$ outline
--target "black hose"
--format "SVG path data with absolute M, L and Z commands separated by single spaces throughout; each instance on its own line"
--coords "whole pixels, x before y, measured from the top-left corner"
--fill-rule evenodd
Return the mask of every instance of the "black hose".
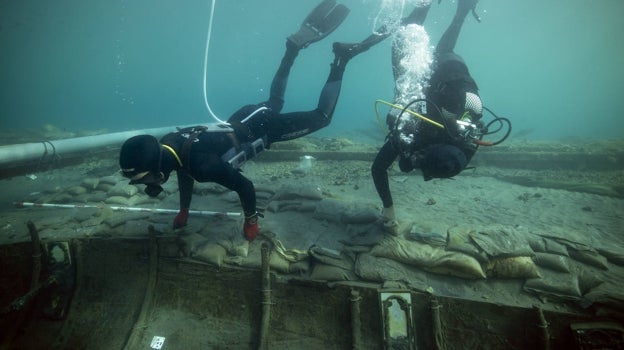
M 488 108 L 484 106 L 483 108 L 487 111 L 494 116 L 494 119 L 485 125 L 485 127 L 488 131 L 481 136 L 490 135 L 499 132 L 503 128 L 505 123 L 507 124 L 507 130 L 505 134 L 502 138 L 497 141 L 489 143 L 492 146 L 497 145 L 501 143 L 507 139 L 511 133 L 512 129 L 511 121 L 508 118 L 500 117 Z M 489 127 L 496 122 L 500 123 L 500 125 L 497 129 L 493 131 L 489 131 Z

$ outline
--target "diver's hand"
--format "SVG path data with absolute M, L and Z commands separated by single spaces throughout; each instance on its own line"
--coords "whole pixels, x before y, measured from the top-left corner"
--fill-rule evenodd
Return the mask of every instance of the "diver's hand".
M 189 209 L 187 208 L 183 208 L 185 209 L 181 209 L 174 220 L 173 225 L 173 229 L 177 229 L 186 226 L 189 213 Z

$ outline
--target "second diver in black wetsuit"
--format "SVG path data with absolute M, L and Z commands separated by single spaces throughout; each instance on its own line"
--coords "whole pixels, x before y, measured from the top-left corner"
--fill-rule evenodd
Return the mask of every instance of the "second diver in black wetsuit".
M 449 178 L 455 176 L 465 168 L 477 149 L 471 130 L 463 126 L 479 124 L 483 109 L 477 86 L 462 58 L 454 53 L 454 48 L 466 16 L 475 6 L 478 0 L 458 0 L 457 11 L 451 23 L 436 46 L 433 59 L 433 68 L 428 84 L 424 81 L 423 96 L 415 96 L 413 102 L 427 101 L 420 108 L 420 112 L 433 121 L 439 121 L 437 126 L 403 112 L 399 114 L 390 112 L 387 120 L 390 130 L 387 140 L 378 152 L 371 169 L 374 185 L 383 203 L 382 218 L 384 228 L 392 234 L 397 234 L 398 226 L 394 211 L 393 202 L 389 186 L 387 170 L 398 157 L 400 171 L 408 172 L 414 169 L 420 169 L 426 182 L 434 178 Z M 412 25 L 422 26 L 431 4 L 426 1 L 401 22 L 403 26 Z M 405 71 L 400 66 L 402 55 L 408 54 L 393 45 L 393 70 L 397 81 Z M 387 33 L 376 36 L 370 36 L 370 40 L 379 40 Z M 395 99 L 404 92 L 395 90 Z M 405 107 L 412 107 L 409 102 Z
M 212 128 L 201 127 L 191 128 L 166 135 L 160 141 L 151 135 L 141 135 L 130 138 L 122 146 L 119 160 L 123 175 L 131 180 L 129 184 L 145 184 L 147 195 L 156 196 L 162 191 L 161 184 L 167 181 L 171 172 L 176 170 L 180 196 L 180 211 L 174 220 L 173 227 L 178 228 L 185 226 L 187 222 L 194 182 L 215 182 L 237 193 L 243 208 L 245 219 L 243 230 L 244 236 L 250 241 L 256 238 L 259 231 L 254 186 L 238 169 L 242 163 L 275 142 L 290 140 L 310 134 L 330 124 L 338 100 L 345 68 L 350 59 L 363 51 L 355 44 L 333 43 L 334 57 L 327 80 L 321 92 L 317 107 L 310 111 L 286 113 L 281 113 L 284 102 L 284 95 L 290 70 L 300 50 L 328 35 L 343 21 L 349 11 L 344 5 L 337 5 L 335 0 L 324 0 L 310 13 L 297 33 L 288 37 L 284 56 L 272 82 L 268 101 L 259 104 L 243 106 L 228 119 L 228 125 L 219 125 Z

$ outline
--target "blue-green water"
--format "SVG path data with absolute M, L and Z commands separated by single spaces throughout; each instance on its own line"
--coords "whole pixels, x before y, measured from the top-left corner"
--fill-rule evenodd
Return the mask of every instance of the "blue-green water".
M 0 1 L 0 119 L 3 129 L 36 128 L 48 123 L 70 131 L 105 129 L 113 131 L 208 122 L 212 119 L 204 106 L 202 86 L 205 41 L 211 1 L 186 0 L 86 1 L 73 0 L 37 1 L 30 0 Z M 623 0 L 481 0 L 478 9 L 483 21 L 479 24 L 469 15 L 456 51 L 464 57 L 479 85 L 485 105 L 513 121 L 515 130 L 534 129 L 529 138 L 552 139 L 567 137 L 613 138 L 621 136 L 624 125 L 621 83 L 624 79 Z M 317 0 L 217 0 L 208 66 L 208 99 L 213 110 L 224 120 L 242 104 L 261 102 L 266 99 L 270 81 L 283 53 L 285 38 L 294 31 Z M 378 98 L 392 100 L 393 88 L 389 40 L 354 59 L 347 67 L 341 97 L 332 123 L 322 134 L 340 134 L 346 131 L 376 129 L 373 102 Z M 382 1 L 364 0 L 343 0 L 352 11 L 343 25 L 328 38 L 302 51 L 292 71 L 284 111 L 307 110 L 315 107 L 332 59 L 331 46 L 332 41 L 359 41 L 372 32 Z M 434 44 L 454 14 L 455 2 L 446 0 L 439 4 L 435 0 L 425 25 Z

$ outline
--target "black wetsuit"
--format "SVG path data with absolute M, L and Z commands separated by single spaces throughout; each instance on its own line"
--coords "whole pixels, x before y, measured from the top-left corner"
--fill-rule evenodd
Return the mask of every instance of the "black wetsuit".
M 444 117 L 440 112 L 442 108 L 455 114 L 463 112 L 463 105 L 465 92 L 479 93 L 477 86 L 462 58 L 453 52 L 459 33 L 467 12 L 463 13 L 458 12 L 436 47 L 434 67 L 429 83 L 429 87 L 425 92 L 428 101 L 426 116 L 435 121 L 441 122 Z M 413 127 L 418 130 L 407 131 L 415 135 L 414 140 L 408 146 L 402 145 L 397 140 L 399 131 L 393 132 L 394 121 L 389 122 L 391 131 L 387 140 L 378 152 L 371 168 L 374 184 L 385 208 L 391 207 L 393 202 L 389 186 L 387 170 L 399 156 L 399 167 L 401 171 L 408 172 L 418 167 L 418 162 L 427 152 L 429 148 L 444 144 L 456 146 L 461 150 L 469 162 L 476 150 L 475 145 L 453 137 L 455 122 L 452 118 L 448 118 L 448 124 L 450 130 L 443 129 L 425 122 L 414 123 Z M 414 10 L 408 21 L 404 20 L 404 24 L 414 23 L 422 25 L 426 16 L 429 4 L 422 8 Z M 393 52 L 393 61 L 398 59 Z
M 170 150 L 163 151 L 161 170 L 167 178 L 172 170 L 177 170 L 180 195 L 180 208 L 185 209 L 190 207 L 194 181 L 203 182 L 214 182 L 238 193 L 245 214 L 250 215 L 256 212 L 256 198 L 253 183 L 241 174 L 239 170 L 228 161 L 230 153 L 234 155 L 256 140 L 262 139 L 266 148 L 275 142 L 290 140 L 307 135 L 330 124 L 339 95 L 345 66 L 348 60 L 337 57 L 332 65 L 328 78 L 321 92 L 317 108 L 310 111 L 287 113 L 280 113 L 284 104 L 284 95 L 290 70 L 299 50 L 287 41 L 287 49 L 272 83 L 269 100 L 260 104 L 243 106 L 228 119 L 231 128 L 220 131 L 205 131 L 192 136 L 187 131 L 168 134 L 161 139 L 162 144 L 170 146 L 181 160 L 181 166 Z M 187 149 L 183 146 L 190 137 L 194 137 Z M 247 160 L 255 154 L 247 152 Z

